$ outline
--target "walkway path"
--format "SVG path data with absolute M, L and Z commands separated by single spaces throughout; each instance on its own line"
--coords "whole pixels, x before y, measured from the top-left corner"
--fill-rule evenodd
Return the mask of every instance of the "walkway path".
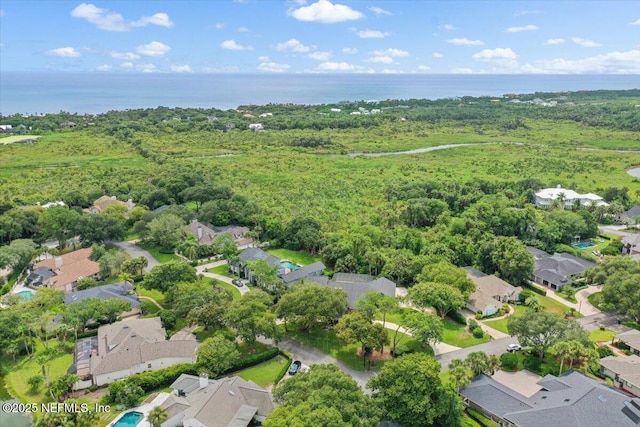
M 235 279 L 215 273 L 211 273 L 206 270 L 224 265 L 228 265 L 226 260 L 222 260 L 206 264 L 197 266 L 196 268 L 197 274 L 201 274 L 205 277 L 211 278 L 236 286 L 231 282 Z M 243 281 L 243 286 L 238 288 L 242 296 L 250 290 L 246 285 L 246 281 Z
M 458 350 L 461 348 L 455 346 L 440 342 L 431 346 L 434 350 L 434 355 L 438 355 Z M 412 333 L 403 327 L 391 322 L 387 321 L 384 324 L 385 328 L 389 329 L 395 332 L 396 330 L 409 336 L 412 336 Z M 379 320 L 374 320 L 374 324 L 375 323 L 383 324 L 383 321 Z
M 139 241 L 136 240 L 132 241 L 109 241 L 105 243 L 115 246 L 125 251 L 133 258 L 143 256 L 147 259 L 148 263 L 147 267 L 144 268 L 145 273 L 149 271 L 154 267 L 160 264 L 150 253 L 142 248 L 136 244 Z
M 138 296 L 139 299 L 149 301 L 155 305 L 161 310 L 165 309 L 154 299 L 150 297 L 146 296 Z
M 577 303 L 573 303 L 557 295 L 555 291 L 551 289 L 547 289 L 547 296 L 579 312 L 585 316 L 595 315 L 601 312 L 601 311 L 592 305 L 588 300 L 588 296 L 601 291 L 601 287 L 597 286 L 588 286 L 588 287 L 579 291 L 575 295 Z

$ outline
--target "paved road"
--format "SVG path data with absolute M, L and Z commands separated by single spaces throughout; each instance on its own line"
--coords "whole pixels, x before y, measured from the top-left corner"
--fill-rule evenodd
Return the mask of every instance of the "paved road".
M 436 360 L 441 364 L 443 372 L 448 370 L 449 363 L 454 359 L 465 359 L 471 352 L 482 351 L 489 355 L 499 355 L 505 352 L 508 344 L 519 343 L 516 337 L 507 337 L 494 340 L 481 344 L 446 353 L 436 356 Z
M 599 329 L 600 325 L 603 325 L 607 328 L 620 333 L 631 329 L 619 323 L 625 317 L 614 313 L 601 312 L 597 314 L 586 316 L 576 320 L 581 324 L 585 330 L 589 331 Z
M 133 258 L 143 256 L 147 259 L 148 263 L 147 267 L 143 268 L 145 272 L 150 271 L 154 267 L 160 264 L 150 253 L 139 246 L 136 245 L 134 241 L 108 241 L 107 244 L 115 246 L 125 251 Z
M 617 236 L 624 237 L 636 234 L 638 233 L 631 233 L 624 231 L 623 230 L 627 227 L 623 225 L 612 225 L 608 226 L 598 226 L 600 233 L 604 234 L 608 234 Z

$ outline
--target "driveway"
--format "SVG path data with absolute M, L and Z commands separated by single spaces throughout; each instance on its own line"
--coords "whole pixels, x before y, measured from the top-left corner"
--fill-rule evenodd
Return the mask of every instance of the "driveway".
M 597 286 L 588 286 L 588 287 L 579 291 L 575 295 L 577 303 L 573 303 L 557 295 L 555 291 L 551 289 L 547 289 L 547 296 L 573 309 L 586 316 L 594 315 L 600 313 L 601 311 L 593 306 L 588 300 L 588 296 L 601 291 L 601 287 Z
M 142 256 L 146 258 L 148 262 L 148 266 L 144 268 L 145 273 L 149 271 L 154 267 L 160 264 L 150 253 L 139 246 L 135 245 L 136 241 L 108 241 L 107 244 L 112 245 L 119 248 L 123 250 L 133 258 Z
M 637 234 L 638 233 L 632 233 L 624 231 L 623 230 L 628 226 L 622 225 L 610 225 L 608 226 L 598 226 L 599 230 L 599 232 L 606 235 L 607 234 L 623 237 L 624 237 Z
M 344 372 L 349 375 L 361 386 L 365 393 L 369 394 L 371 392 L 366 387 L 367 382 L 376 375 L 374 372 L 357 371 L 348 367 L 343 363 L 332 357 L 314 348 L 288 338 L 283 338 L 277 345 L 280 349 L 292 354 L 294 359 L 301 361 L 304 367 L 316 364 L 333 364 L 337 366 Z M 269 345 L 274 345 L 273 340 L 267 340 L 259 337 L 259 341 Z
M 228 265 L 226 260 L 222 260 L 202 265 L 196 267 L 197 274 L 201 274 L 205 277 L 212 278 L 216 280 L 224 282 L 229 284 L 235 286 L 232 281 L 232 278 L 214 273 L 211 273 L 206 270 L 224 265 Z M 242 296 L 250 290 L 246 285 L 247 281 L 243 281 L 243 286 L 238 288 Z
M 485 343 L 441 354 L 436 356 L 436 360 L 440 363 L 442 367 L 441 371 L 448 371 L 448 364 L 454 359 L 465 359 L 471 352 L 482 351 L 489 355 L 499 355 L 505 352 L 508 344 L 519 343 L 516 337 L 506 337 L 494 340 Z

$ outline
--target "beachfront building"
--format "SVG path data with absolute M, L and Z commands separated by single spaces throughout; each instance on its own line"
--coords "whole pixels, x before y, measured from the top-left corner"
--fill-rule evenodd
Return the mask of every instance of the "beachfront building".
M 565 189 L 559 185 L 554 188 L 548 188 L 542 189 L 535 193 L 534 204 L 540 208 L 548 208 L 554 205 L 554 203 L 565 209 L 572 209 L 578 206 L 609 206 L 601 197 L 592 193 L 580 194 L 573 190 Z

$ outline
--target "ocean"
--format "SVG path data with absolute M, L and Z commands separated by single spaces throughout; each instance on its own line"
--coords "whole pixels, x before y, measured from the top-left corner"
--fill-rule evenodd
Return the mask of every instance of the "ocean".
M 269 103 L 322 104 L 346 101 L 423 98 L 438 99 L 462 96 L 498 96 L 509 93 L 525 93 L 609 89 L 629 89 L 640 88 L 640 75 L 458 75 L 396 74 L 392 75 L 350 74 L 339 75 L 311 74 L 268 75 L 262 74 L 187 74 L 65 73 L 22 73 L 8 72 L 0 74 L 0 111 L 1 115 L 50 113 L 63 111 L 73 113 L 94 114 L 115 110 L 164 107 L 183 107 L 231 109 L 248 104 L 264 105 Z

